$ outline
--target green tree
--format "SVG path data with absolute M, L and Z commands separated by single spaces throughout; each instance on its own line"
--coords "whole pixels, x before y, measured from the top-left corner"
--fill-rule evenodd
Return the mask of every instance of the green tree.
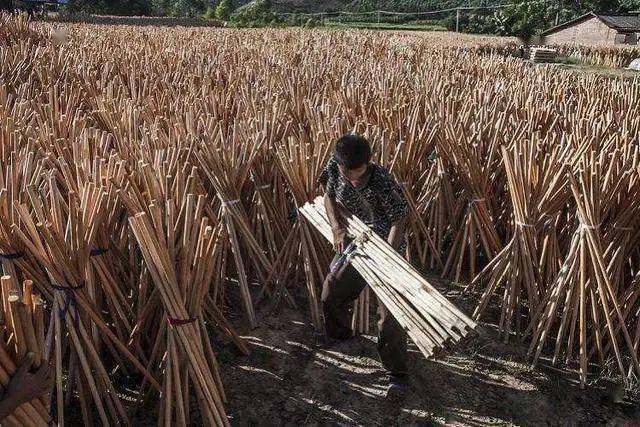
M 619 7 L 620 11 L 640 11 L 640 0 L 621 0 L 620 3 Z
M 68 10 L 75 12 L 80 12 L 104 14 L 131 15 L 148 15 L 152 14 L 157 15 L 182 16 L 201 16 L 211 4 L 211 0 L 71 0 Z
M 505 32 L 509 35 L 513 35 L 524 38 L 528 38 L 538 33 L 549 26 L 553 20 L 552 16 L 555 15 L 553 9 L 549 8 L 546 3 L 531 1 L 525 1 L 509 7 L 504 10 L 504 14 L 506 18 L 505 23 Z
M 206 9 L 206 5 L 204 0 L 175 0 L 168 13 L 172 16 L 184 16 L 188 17 L 201 16 Z
M 13 0 L 0 0 L 0 11 L 4 10 L 5 11 L 13 11 L 14 7 Z
M 313 28 L 318 26 L 319 24 L 318 20 L 315 18 L 311 17 L 307 19 L 304 25 L 305 28 Z
M 252 1 L 240 7 L 233 12 L 230 18 L 230 21 L 239 26 L 248 26 L 252 27 L 257 26 L 263 26 L 268 25 L 272 22 L 278 22 L 278 17 L 271 9 L 271 4 L 269 0 L 252 0 Z
M 516 3 L 502 11 L 503 19 L 501 22 L 501 33 L 507 35 L 514 35 L 526 39 L 539 33 L 543 30 L 563 22 L 568 21 L 591 11 L 597 12 L 611 10 L 615 9 L 618 0 L 585 0 L 578 2 L 571 0 L 559 0 L 553 3 L 549 3 L 532 0 L 521 1 Z
M 222 0 L 218 5 L 215 10 L 215 17 L 220 20 L 225 21 L 229 20 L 233 11 L 233 6 L 231 0 Z
M 67 8 L 73 12 L 81 12 L 101 14 L 128 15 L 149 15 L 152 11 L 152 2 L 149 0 L 71 0 Z
M 152 6 L 152 13 L 155 15 L 169 15 L 174 1 L 172 0 L 151 0 Z

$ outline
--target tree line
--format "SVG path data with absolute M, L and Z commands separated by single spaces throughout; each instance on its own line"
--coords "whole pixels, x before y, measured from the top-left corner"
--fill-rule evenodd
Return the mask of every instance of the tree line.
M 290 6 L 301 13 L 299 18 L 293 17 L 287 21 L 280 19 L 269 0 L 71 0 L 65 9 L 71 13 L 83 13 L 121 15 L 145 15 L 187 17 L 201 17 L 226 21 L 238 26 L 301 25 L 314 26 L 322 23 L 319 19 L 304 15 L 304 12 L 329 12 L 339 10 L 355 12 L 367 12 L 381 9 L 398 12 L 419 12 L 467 6 L 486 6 L 509 3 L 509 0 L 348 0 L 341 2 L 292 1 Z M 512 0 L 513 5 L 506 8 L 465 11 L 457 18 L 455 13 L 429 18 L 431 22 L 452 30 L 458 27 L 460 31 L 504 35 L 531 36 L 546 28 L 572 19 L 590 11 L 614 13 L 620 13 L 640 10 L 640 0 Z M 386 17 L 382 19 L 399 23 L 408 22 L 419 18 L 409 15 L 401 17 Z M 0 0 L 0 9 L 9 9 L 19 4 L 21 0 Z M 360 17 L 359 21 L 377 19 L 372 15 Z M 279 7 L 289 9 L 286 0 L 280 0 Z M 329 2 L 334 9 L 327 9 Z

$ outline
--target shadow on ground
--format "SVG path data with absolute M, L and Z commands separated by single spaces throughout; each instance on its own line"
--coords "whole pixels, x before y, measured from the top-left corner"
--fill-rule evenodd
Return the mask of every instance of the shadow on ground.
M 629 424 L 640 419 L 640 410 L 631 403 L 615 404 L 607 401 L 601 389 L 580 390 L 567 376 L 543 369 L 531 369 L 526 363 L 522 344 L 501 344 L 497 331 L 490 327 L 482 327 L 480 336 L 461 349 L 439 359 L 428 361 L 415 349 L 410 352 L 410 363 L 412 374 L 411 392 L 403 402 L 393 403 L 385 399 L 385 377 L 376 356 L 374 337 L 361 336 L 328 351 L 314 349 L 314 335 L 303 314 L 290 310 L 284 310 L 277 315 L 264 318 L 262 326 L 247 336 L 253 353 L 247 357 L 239 357 L 235 354 L 221 354 L 222 371 L 229 402 L 227 407 L 233 425 L 354 425 L 431 425 L 450 424 L 481 425 L 503 423 L 522 425 L 559 424 Z

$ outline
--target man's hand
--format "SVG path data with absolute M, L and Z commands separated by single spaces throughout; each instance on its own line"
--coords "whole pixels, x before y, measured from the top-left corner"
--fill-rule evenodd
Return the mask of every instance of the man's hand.
M 25 358 L 22 364 L 16 371 L 6 389 L 4 397 L 12 399 L 19 405 L 30 401 L 40 397 L 49 392 L 52 378 L 50 368 L 45 362 L 33 373 L 30 372 L 34 359 L 33 353 L 28 353 Z
M 345 227 L 340 226 L 332 226 L 333 240 L 333 244 L 334 250 L 338 253 L 342 253 L 344 249 L 346 236 L 347 235 Z
M 397 250 L 400 246 L 402 242 L 403 236 L 406 226 L 407 219 L 404 218 L 400 220 L 393 223 L 388 237 L 388 242 L 393 248 Z
M 29 402 L 42 396 L 49 392 L 52 381 L 51 371 L 48 365 L 44 363 L 33 373 L 29 372 L 34 360 L 34 353 L 28 353 L 25 358 L 22 364 L 16 371 L 11 378 L 9 383 L 5 389 L 0 400 L 0 422 L 8 416 L 12 414 L 20 405 Z

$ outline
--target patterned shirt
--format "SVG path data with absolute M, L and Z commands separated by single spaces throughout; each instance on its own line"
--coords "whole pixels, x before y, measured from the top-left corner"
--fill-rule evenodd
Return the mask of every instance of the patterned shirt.
M 386 240 L 394 223 L 406 217 L 408 213 L 408 206 L 402 190 L 396 181 L 385 168 L 376 164 L 371 164 L 371 174 L 367 183 L 363 188 L 357 189 L 350 182 L 340 171 L 337 160 L 332 156 L 319 178 L 319 182 L 324 186 L 326 194 L 333 198 L 366 224 L 375 232 Z M 404 240 L 397 250 L 402 253 L 406 247 Z

